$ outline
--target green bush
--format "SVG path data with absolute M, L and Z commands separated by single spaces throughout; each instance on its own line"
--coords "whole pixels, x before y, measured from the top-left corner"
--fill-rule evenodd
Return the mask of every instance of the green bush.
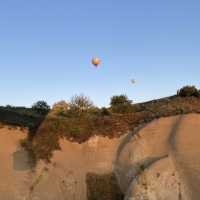
M 40 101 L 36 102 L 34 105 L 33 103 L 32 110 L 33 110 L 40 114 L 45 115 L 50 111 L 50 106 L 44 101 Z
M 113 96 L 111 99 L 111 104 L 110 102 L 111 107 L 111 111 L 115 113 L 119 113 L 121 114 L 128 113 L 133 111 L 132 101 L 128 99 L 129 98 L 125 95 L 121 95 L 117 96 Z
M 194 86 L 186 86 L 177 91 L 177 95 L 181 97 L 192 97 L 190 96 L 199 97 L 200 95 L 200 93 L 198 89 Z

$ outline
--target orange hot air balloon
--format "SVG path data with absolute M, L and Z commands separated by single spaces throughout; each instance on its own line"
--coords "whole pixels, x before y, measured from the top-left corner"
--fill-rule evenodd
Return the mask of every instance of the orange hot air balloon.
M 101 62 L 100 58 L 96 57 L 95 57 L 93 58 L 92 59 L 92 64 L 96 67 L 98 67 L 101 63 Z

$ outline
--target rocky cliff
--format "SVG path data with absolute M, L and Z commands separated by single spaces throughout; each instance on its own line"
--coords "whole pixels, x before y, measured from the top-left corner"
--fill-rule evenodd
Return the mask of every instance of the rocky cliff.
M 140 127 L 128 134 L 117 138 L 110 139 L 106 137 L 96 136 L 81 144 L 69 141 L 65 139 L 60 139 L 61 150 L 54 152 L 50 164 L 40 161 L 34 169 L 31 163 L 31 156 L 20 145 L 21 141 L 26 137 L 27 131 L 16 127 L 3 126 L 0 130 L 0 158 L 1 162 L 0 169 L 0 199 L 7 200 L 42 200 L 46 199 L 51 200 L 75 200 L 98 199 L 113 200 L 119 197 L 120 191 L 124 194 L 124 200 L 141 200 L 145 199 L 154 200 L 187 200 L 191 199 L 197 200 L 200 193 L 199 187 L 200 181 L 200 174 L 199 170 L 200 162 L 199 155 L 200 151 L 199 147 L 200 143 L 198 131 L 200 127 L 200 115 L 196 114 L 189 114 L 172 117 L 161 118 Z M 119 187 L 111 187 L 107 185 L 113 183 L 107 180 L 102 181 L 101 176 L 107 177 L 114 173 Z M 87 179 L 90 174 L 97 175 L 97 178 Z M 103 194 L 104 191 L 109 192 L 114 194 Z M 101 181 L 100 188 L 98 185 L 98 181 Z M 96 194 L 89 194 L 96 191 Z M 93 180 L 92 184 L 88 181 Z

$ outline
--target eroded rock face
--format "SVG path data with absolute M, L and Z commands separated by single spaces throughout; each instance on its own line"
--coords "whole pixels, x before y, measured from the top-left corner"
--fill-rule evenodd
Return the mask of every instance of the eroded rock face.
M 32 192 L 32 197 L 39 197 L 39 199 L 47 199 L 51 200 L 58 199 L 69 199 L 82 200 L 87 199 L 87 193 L 86 176 L 89 172 L 93 173 L 102 174 L 112 172 L 113 166 L 113 161 L 115 157 L 115 153 L 118 145 L 120 141 L 120 138 L 116 139 L 111 139 L 100 137 L 93 137 L 88 141 L 82 144 L 74 143 L 64 140 L 60 141 L 62 151 L 56 151 L 53 156 L 52 160 L 52 164 L 48 165 L 48 171 L 46 172 L 43 170 L 46 164 L 41 163 L 37 166 L 36 173 L 43 174 L 40 181 L 35 180 L 34 188 Z M 43 191 L 47 191 L 50 187 L 51 195 L 48 193 L 45 194 Z
M 86 174 L 91 173 L 102 174 L 111 173 L 113 169 L 113 162 L 115 158 L 115 152 L 120 142 L 121 138 L 111 139 L 104 137 L 94 137 L 82 144 L 75 143 L 65 140 L 60 140 L 61 151 L 55 151 L 50 164 L 47 164 L 43 162 L 39 162 L 35 169 L 32 169 L 29 165 L 29 158 L 27 153 L 19 146 L 20 140 L 25 138 L 27 133 L 23 133 L 18 129 L 13 129 L 9 130 L 8 127 L 0 128 L 0 160 L 2 161 L 0 167 L 0 199 L 7 200 L 42 200 L 46 199 L 51 200 L 87 200 L 87 195 Z
M 134 135 L 129 135 L 123 140 L 127 141 L 125 143 L 118 152 L 116 162 L 115 168 L 115 172 L 118 177 L 121 188 L 126 194 L 127 189 L 134 178 L 138 176 L 144 169 L 149 167 L 152 164 L 159 160 L 168 156 L 169 152 L 169 140 L 171 129 L 175 123 L 178 117 L 172 117 L 170 118 L 165 118 L 156 120 L 142 128 L 141 130 Z
M 200 128 L 200 115 L 194 114 L 159 119 L 154 121 L 143 128 L 135 135 L 129 135 L 122 142 L 116 158 L 115 167 L 115 172 L 118 178 L 120 186 L 123 191 L 126 195 L 125 200 L 141 200 L 145 199 L 152 200 L 162 200 L 169 199 L 178 200 L 182 199 L 191 200 L 198 200 L 200 193 L 199 184 L 200 186 L 200 175 L 199 171 L 200 165 L 200 160 L 199 156 L 200 152 L 199 148 L 200 144 L 200 135 L 197 133 Z
M 75 143 L 65 140 L 60 140 L 61 151 L 55 151 L 50 164 L 39 162 L 35 169 L 31 168 L 29 154 L 19 146 L 20 141 L 26 137 L 27 131 L 23 132 L 19 128 L 15 128 L 4 127 L 0 129 L 0 158 L 1 162 L 0 167 L 0 199 L 5 200 L 42 200 L 46 199 L 51 200 L 87 200 L 87 189 L 86 178 L 89 172 L 98 176 L 101 181 L 103 179 L 97 175 L 107 174 L 114 172 L 119 183 L 120 188 L 125 196 L 125 200 L 198 200 L 200 193 L 199 189 L 200 181 L 200 175 L 199 171 L 200 167 L 200 143 L 198 131 L 200 128 L 200 115 L 194 114 L 190 115 L 162 118 L 151 123 L 142 128 L 135 134 L 131 133 L 120 138 L 111 139 L 102 137 L 94 137 L 82 144 Z M 110 198 L 115 195 L 110 195 Z
M 184 193 L 183 186 L 180 179 L 176 169 L 173 163 L 169 157 L 165 158 L 164 158 L 159 161 L 155 162 L 152 166 L 146 169 L 137 177 L 132 181 L 126 194 L 126 200 L 141 200 L 145 199 L 152 200 L 163 200 L 172 199 L 174 200 L 187 199 L 185 194 Z
M 22 197 L 26 196 L 26 189 L 27 191 L 26 183 L 27 185 L 29 181 L 30 180 L 26 179 L 27 173 L 30 169 L 28 157 L 27 152 L 23 151 L 20 147 L 20 141 L 26 137 L 26 132 L 22 132 L 19 128 L 1 127 L 0 132 L 0 178 L 0 199 L 11 200 L 15 199 L 18 200 L 22 199 Z

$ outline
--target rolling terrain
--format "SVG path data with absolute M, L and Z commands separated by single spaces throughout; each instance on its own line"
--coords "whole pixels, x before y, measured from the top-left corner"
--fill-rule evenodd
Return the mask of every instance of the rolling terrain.
M 31 109 L 13 107 L 0 107 L 0 158 L 1 162 L 0 169 L 0 199 L 9 200 L 82 200 L 141 200 L 145 199 L 152 200 L 197 200 L 200 194 L 199 186 L 200 182 L 199 136 L 200 120 L 200 104 L 199 97 L 183 97 L 174 96 L 139 104 L 132 105 L 134 112 L 122 114 L 112 113 L 107 109 L 105 115 L 98 112 L 87 113 L 80 115 L 56 115 L 53 110 L 48 114 L 44 115 L 38 114 Z

